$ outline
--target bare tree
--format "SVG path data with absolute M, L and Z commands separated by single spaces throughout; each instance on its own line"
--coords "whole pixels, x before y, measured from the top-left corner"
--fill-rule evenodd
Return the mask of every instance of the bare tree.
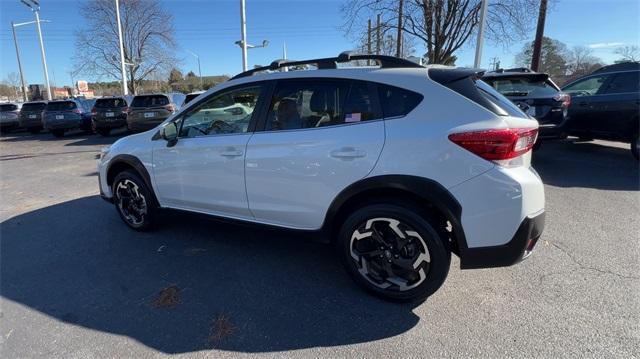
M 402 30 L 424 44 L 427 53 L 426 57 L 429 63 L 450 63 L 455 59 L 454 52 L 461 48 L 477 30 L 481 0 L 407 0 L 402 13 Z M 506 45 L 525 37 L 533 27 L 535 17 L 530 15 L 537 12 L 538 0 L 494 0 L 489 3 L 487 21 L 487 37 L 494 42 Z M 343 29 L 347 35 L 357 39 L 362 37 L 362 33 L 366 33 L 366 20 L 382 13 L 383 26 L 392 28 L 397 26 L 399 13 L 397 0 L 349 0 L 341 7 L 345 21 Z
M 575 46 L 569 51 L 567 60 L 568 70 L 571 77 L 580 77 L 589 74 L 598 68 L 602 66 L 603 61 L 599 58 L 593 55 L 593 50 L 587 47 L 581 46 Z
M 169 73 L 170 69 L 175 66 L 178 61 L 174 55 L 176 45 L 173 36 L 174 32 L 172 15 L 162 8 L 158 2 L 149 0 L 120 0 L 120 10 L 123 36 L 125 61 L 127 65 L 128 81 L 129 90 L 134 93 L 143 80 L 155 73 Z M 81 73 L 94 76 L 102 76 L 115 79 L 121 78 L 119 41 L 114 0 L 91 0 L 82 3 L 80 11 L 87 24 L 87 28 L 80 30 L 76 32 L 76 61 Z
M 615 50 L 615 54 L 620 55 L 621 59 L 617 60 L 616 63 L 625 62 L 636 62 L 640 61 L 640 47 L 633 45 L 631 46 L 624 46 L 620 47 Z
M 8 72 L 6 79 L 6 83 L 14 89 L 16 97 L 17 98 L 19 94 L 19 90 L 21 86 L 21 82 L 18 73 L 14 72 L 10 72 L 9 74 Z

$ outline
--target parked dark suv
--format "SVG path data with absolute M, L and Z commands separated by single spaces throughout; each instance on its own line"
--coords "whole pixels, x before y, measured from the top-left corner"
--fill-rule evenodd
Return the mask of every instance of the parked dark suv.
M 112 129 L 123 127 L 127 126 L 127 114 L 129 109 L 127 100 L 123 97 L 109 97 L 97 99 L 91 111 L 91 114 L 94 128 L 96 132 L 103 136 L 107 136 Z
M 521 109 L 529 115 L 537 119 L 539 123 L 539 139 L 565 137 L 563 128 L 567 120 L 571 98 L 568 94 L 561 92 L 559 87 L 551 80 L 548 74 L 535 72 L 526 68 L 498 70 L 486 73 L 482 79 L 503 95 L 512 101 Z
M 638 138 L 639 130 L 640 96 L 640 63 L 624 63 L 604 67 L 589 75 L 572 82 L 564 86 L 563 90 L 570 94 L 574 100 L 569 110 L 570 118 L 567 124 L 567 133 L 588 141 L 595 138 L 631 143 L 631 151 L 638 160 L 640 151 Z
M 28 102 L 24 104 L 21 109 L 19 117 L 19 121 L 20 127 L 27 129 L 30 133 L 35 134 L 40 132 L 43 128 L 43 111 L 45 110 L 47 103 L 43 101 L 37 101 L 33 102 Z
M 148 95 L 136 95 L 133 99 L 127 117 L 127 126 L 129 130 L 136 131 L 143 131 L 151 129 L 157 126 L 174 113 L 180 108 L 179 104 L 182 104 L 184 100 L 184 95 L 168 94 L 150 94 Z
M 70 99 L 69 100 L 51 101 L 47 105 L 43 115 L 43 121 L 44 127 L 52 133 L 56 137 L 62 137 L 66 131 L 79 128 L 87 132 L 92 132 L 91 115 L 80 100 Z

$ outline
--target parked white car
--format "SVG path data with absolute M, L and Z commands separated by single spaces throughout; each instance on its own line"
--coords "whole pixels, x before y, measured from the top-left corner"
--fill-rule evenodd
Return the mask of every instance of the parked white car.
M 531 165 L 531 149 L 537 137 L 538 124 L 480 79 L 481 73 L 471 69 L 428 68 L 394 57 L 343 53 L 339 57 L 295 62 L 274 62 L 271 66 L 246 72 L 206 92 L 153 130 L 123 138 L 104 150 L 98 165 L 100 189 L 103 198 L 113 202 L 123 221 L 134 230 L 147 230 L 155 223 L 159 208 L 171 208 L 273 226 L 326 233 L 326 238 L 336 243 L 347 270 L 361 286 L 382 297 L 395 300 L 424 300 L 442 285 L 449 271 L 451 252 L 459 256 L 462 269 L 507 266 L 519 262 L 530 253 L 544 228 L 544 194 L 542 181 Z M 340 68 L 335 64 L 367 59 L 379 62 L 381 67 Z M 312 64 L 319 70 L 260 73 L 265 70 Z M 217 113 L 204 121 L 201 114 L 208 111 Z

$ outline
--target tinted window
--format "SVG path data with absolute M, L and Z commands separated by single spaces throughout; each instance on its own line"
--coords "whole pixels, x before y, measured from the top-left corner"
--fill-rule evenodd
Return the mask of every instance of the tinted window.
M 580 80 L 569 85 L 563 88 L 563 91 L 569 93 L 573 97 L 588 96 L 595 95 L 600 89 L 607 79 L 609 77 L 606 75 L 599 76 L 595 76 Z
M 547 96 L 552 96 L 558 93 L 558 90 L 546 80 L 540 78 L 530 77 L 511 77 L 507 78 L 498 78 L 482 79 L 503 95 L 515 97 L 520 96 L 538 97 Z
M 363 82 L 354 82 L 351 86 L 351 88 L 348 94 L 344 108 L 344 122 L 351 122 L 366 121 L 382 117 L 380 116 L 376 116 L 373 105 L 373 96 L 371 93 L 367 84 Z
M 385 118 L 401 116 L 407 115 L 411 111 L 422 101 L 423 97 L 422 95 L 408 90 L 386 85 L 379 85 L 378 88 L 382 110 Z
M 150 95 L 146 96 L 138 96 L 134 97 L 131 107 L 149 107 L 164 106 L 169 104 L 169 100 L 166 96 L 162 95 Z
M 516 105 L 482 80 L 477 80 L 475 82 L 480 94 L 487 100 L 505 113 L 497 113 L 500 115 L 508 115 L 516 117 L 527 118 L 528 116 L 521 111 Z
M 110 98 L 106 99 L 100 99 L 96 100 L 95 107 L 98 108 L 108 108 L 119 107 L 123 107 L 127 106 L 127 104 L 125 100 L 121 98 Z
M 47 111 L 66 111 L 76 109 L 77 107 L 76 103 L 72 101 L 61 101 L 57 102 L 52 102 L 48 103 L 46 107 Z
M 200 95 L 201 94 L 189 94 L 185 96 L 184 104 L 186 104 L 188 103 Z
M 631 72 L 627 73 L 622 73 L 616 74 L 604 92 L 608 94 L 636 92 L 640 91 L 640 72 Z
M 23 111 L 41 111 L 45 109 L 46 105 L 46 103 L 27 103 L 23 105 L 22 110 Z
M 280 82 L 274 93 L 268 114 L 266 130 L 284 130 L 321 127 L 345 123 L 344 103 L 351 86 L 347 81 L 315 80 L 306 81 L 299 80 L 293 81 Z M 355 122 L 363 120 L 363 115 L 359 113 L 349 113 L 348 122 Z M 353 109 L 356 110 L 356 99 L 354 94 Z
M 13 111 L 17 110 L 18 109 L 17 105 L 13 104 L 3 104 L 1 105 L 0 106 L 0 111 L 4 112 Z
M 232 90 L 219 94 L 214 95 L 183 116 L 180 136 L 185 137 L 194 137 L 218 134 L 242 133 L 247 132 L 252 115 L 258 101 L 261 90 L 259 85 L 250 87 Z

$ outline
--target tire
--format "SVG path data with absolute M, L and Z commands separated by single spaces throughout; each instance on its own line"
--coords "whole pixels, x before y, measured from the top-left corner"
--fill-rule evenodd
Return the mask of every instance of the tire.
M 97 129 L 96 132 L 102 136 L 105 136 L 103 137 L 109 136 L 110 132 L 111 132 L 110 129 Z
M 115 178 L 112 187 L 113 198 L 116 209 L 122 220 L 131 228 L 138 231 L 146 231 L 152 229 L 155 223 L 155 219 L 157 214 L 157 205 L 151 191 L 137 173 L 129 169 L 118 174 Z M 132 197 L 134 201 L 131 201 Z
M 420 210 L 404 203 L 391 203 L 389 204 L 373 204 L 362 207 L 351 214 L 342 225 L 336 242 L 342 261 L 351 277 L 363 288 L 373 294 L 387 300 L 402 302 L 421 302 L 437 291 L 444 282 L 449 272 L 451 253 L 445 246 L 444 240 L 427 220 L 419 214 Z M 389 273 L 395 276 L 389 280 Z
M 640 160 L 640 143 L 639 136 L 637 135 L 635 135 L 631 142 L 630 147 L 632 154 L 635 158 L 636 160 Z
M 32 134 L 36 134 L 40 133 L 41 129 L 36 127 L 31 127 L 33 128 L 28 128 L 28 131 Z
M 51 130 L 51 134 L 52 133 L 54 137 L 60 138 L 64 136 L 64 130 Z

